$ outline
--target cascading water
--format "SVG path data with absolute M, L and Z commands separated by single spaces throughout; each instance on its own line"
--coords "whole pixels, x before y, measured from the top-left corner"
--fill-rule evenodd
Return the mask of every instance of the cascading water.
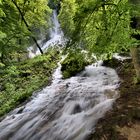
M 44 52 L 46 51 L 48 47 L 51 47 L 56 45 L 59 46 L 64 46 L 64 45 L 66 41 L 66 39 L 64 39 L 64 35 L 62 30 L 61 30 L 59 22 L 57 17 L 57 13 L 56 10 L 53 10 L 52 16 L 50 20 L 51 24 L 52 24 L 52 26 L 49 30 L 50 38 L 50 40 L 49 40 L 45 43 L 42 44 L 43 40 L 39 40 L 38 43 L 40 44 L 41 48 Z M 32 46 L 28 48 L 29 53 L 29 57 L 31 58 L 35 57 L 35 56 L 40 54 L 40 53 L 39 49 L 34 46 Z
M 61 70 L 60 72 L 61 66 L 59 62 L 59 66 L 56 70 L 53 75 L 53 79 L 52 84 L 36 94 L 30 102 L 25 105 L 21 107 L 16 109 L 8 115 L 5 119 L 0 122 L 0 140 L 85 140 L 94 132 L 95 126 L 99 118 L 103 117 L 103 116 L 107 110 L 111 109 L 112 104 L 118 96 L 117 90 L 119 79 L 116 73 L 113 69 L 101 66 L 97 63 L 93 65 L 87 66 L 84 71 L 80 73 L 76 76 L 65 80 L 62 79 Z M 57 19 L 57 14 L 54 9 L 51 19 L 53 25 L 50 29 L 50 37 L 51 39 L 42 45 L 42 50 L 44 51 L 50 46 L 58 45 L 62 45 L 65 43 L 64 36 L 59 23 Z M 33 47 L 29 47 L 29 53 L 30 57 L 34 57 L 40 53 L 38 49 Z M 42 40 L 37 43 L 41 44 Z
M 26 105 L 16 109 L 1 122 L 0 123 L 0 140 L 87 140 L 90 135 L 94 132 L 95 126 L 99 118 L 103 117 L 103 116 L 107 110 L 111 109 L 112 104 L 118 95 L 117 90 L 119 79 L 116 73 L 113 69 L 101 66 L 97 66 L 91 65 L 86 67 L 84 71 L 80 73 L 76 76 L 65 80 L 61 79 L 62 75 L 60 70 L 61 66 L 60 63 L 53 76 L 53 81 L 51 85 L 45 88 L 41 91 L 28 103 Z

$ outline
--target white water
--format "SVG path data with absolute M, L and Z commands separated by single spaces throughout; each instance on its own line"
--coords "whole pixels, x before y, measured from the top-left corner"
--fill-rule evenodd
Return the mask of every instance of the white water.
M 111 109 L 113 103 L 118 95 L 117 90 L 119 79 L 116 73 L 113 69 L 101 66 L 96 67 L 92 65 L 86 67 L 85 70 L 77 75 L 66 80 L 61 79 L 62 76 L 60 70 L 61 66 L 60 63 L 53 76 L 53 80 L 52 85 L 45 88 L 37 94 L 37 96 L 33 98 L 30 102 L 20 108 L 15 109 L 12 114 L 6 117 L 0 124 L 0 140 L 86 140 L 90 134 L 94 132 L 95 126 L 99 118 L 103 117 L 103 116 L 107 110 Z
M 49 40 L 45 43 L 42 44 L 42 40 L 39 40 L 38 43 L 40 44 L 41 48 L 43 51 L 44 52 L 50 47 L 57 45 L 58 46 L 64 46 L 66 39 L 64 39 L 64 35 L 62 29 L 61 31 L 60 25 L 57 18 L 57 14 L 56 10 L 53 10 L 52 16 L 50 20 L 52 25 L 53 26 L 49 29 L 50 39 L 51 40 Z M 31 58 L 35 57 L 35 56 L 40 54 L 40 53 L 39 49 L 34 46 L 32 46 L 28 48 L 29 53 L 29 57 Z
M 132 57 L 126 56 L 121 56 L 117 53 L 116 53 L 112 56 L 115 58 L 121 61 L 127 60 L 128 59 L 132 59 Z
M 2 121 L 0 123 L 0 140 L 85 140 L 94 132 L 95 126 L 98 120 L 104 115 L 107 110 L 111 109 L 113 103 L 118 95 L 117 90 L 119 79 L 114 69 L 100 66 L 100 62 L 86 67 L 84 71 L 80 73 L 76 76 L 65 80 L 62 79 L 61 70 L 60 72 L 61 67 L 60 62 L 58 67 L 53 75 L 53 80 L 51 85 L 46 87 L 35 96 L 33 96 L 33 99 L 24 106 L 16 109 L 11 113 Z M 43 52 L 50 46 L 56 44 L 63 44 L 63 32 L 61 31 L 59 23 L 57 19 L 57 15 L 55 11 L 53 11 L 52 21 L 54 25 L 50 30 L 50 35 L 51 39 L 42 46 Z M 34 57 L 40 53 L 36 48 L 29 47 L 30 57 Z M 41 43 L 41 40 L 38 42 Z

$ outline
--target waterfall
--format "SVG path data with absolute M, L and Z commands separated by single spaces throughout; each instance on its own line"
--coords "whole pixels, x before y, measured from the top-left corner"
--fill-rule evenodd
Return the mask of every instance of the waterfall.
M 94 133 L 96 124 L 99 119 L 111 108 L 113 103 L 118 96 L 118 92 L 117 91 L 119 79 L 117 73 L 112 69 L 107 67 L 92 65 L 86 67 L 85 70 L 78 74 L 78 75 L 65 80 L 62 79 L 61 70 L 60 72 L 61 66 L 59 62 L 59 66 L 56 70 L 53 75 L 53 81 L 51 85 L 46 87 L 41 91 L 29 102 L 25 105 L 21 107 L 16 109 L 3 120 L 0 124 L 0 140 L 87 140 L 90 135 Z
M 61 68 L 61 62 L 58 63 L 58 67 L 53 75 L 53 80 L 51 85 L 46 87 L 42 90 L 37 93 L 27 104 L 13 110 L 5 119 L 0 122 L 0 140 L 87 140 L 90 135 L 94 133 L 97 121 L 102 117 L 103 117 L 106 112 L 112 108 L 112 105 L 118 96 L 118 92 L 117 89 L 119 85 L 119 78 L 115 70 L 107 67 L 101 66 L 102 61 L 97 61 L 96 63 L 88 66 L 81 72 L 75 76 L 65 80 L 62 79 Z M 49 30 L 50 35 L 50 39 L 41 46 L 42 50 L 46 51 L 48 47 L 56 45 L 63 45 L 65 42 L 64 36 L 57 18 L 56 10 L 54 10 L 51 18 L 52 26 Z M 32 46 L 28 49 L 30 57 L 34 57 L 40 53 L 38 49 Z M 43 40 L 39 40 L 38 43 L 41 44 Z
M 61 30 L 59 20 L 58 22 L 57 14 L 56 10 L 53 10 L 52 15 L 50 19 L 50 22 L 51 26 L 49 30 L 49 33 L 50 39 L 46 42 L 42 44 L 43 40 L 38 40 L 39 45 L 40 45 L 42 50 L 44 51 L 42 52 L 48 51 L 46 50 L 50 47 L 56 46 L 54 45 L 59 46 L 64 46 L 64 45 L 66 41 L 66 39 L 64 37 L 63 31 Z M 37 49 L 34 45 L 28 48 L 29 53 L 29 57 L 31 58 L 35 57 L 35 56 L 40 54 L 40 52 L 38 48 Z

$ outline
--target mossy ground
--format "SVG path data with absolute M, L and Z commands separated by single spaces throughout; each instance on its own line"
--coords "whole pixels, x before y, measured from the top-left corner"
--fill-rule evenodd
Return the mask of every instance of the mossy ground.
M 12 63 L 4 67 L 1 67 L 0 70 L 0 75 L 1 73 L 0 80 L 0 117 L 7 113 L 17 106 L 18 105 L 22 103 L 26 100 L 31 96 L 33 92 L 50 83 L 52 74 L 54 70 L 57 66 L 57 62 L 60 60 L 60 56 L 58 53 L 58 51 L 51 50 L 46 54 L 44 54 L 36 57 L 32 59 L 30 59 L 20 62 L 16 63 Z
M 120 93 L 120 97 L 117 100 L 113 107 L 113 109 L 107 112 L 104 118 L 100 119 L 96 127 L 96 132 L 93 134 L 91 139 L 94 140 L 140 140 L 140 84 L 136 84 L 134 78 L 135 80 L 135 71 L 132 63 L 131 60 L 129 60 L 122 63 L 117 62 L 115 66 L 113 63 L 113 67 L 116 68 L 117 71 L 121 80 L 121 84 L 119 89 Z M 111 62 L 109 65 L 109 63 L 106 65 L 111 66 L 112 66 Z

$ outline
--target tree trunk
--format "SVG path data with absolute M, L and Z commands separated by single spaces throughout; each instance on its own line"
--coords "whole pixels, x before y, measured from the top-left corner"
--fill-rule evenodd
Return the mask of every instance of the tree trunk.
M 13 3 L 16 7 L 19 12 L 20 16 L 21 16 L 23 21 L 27 28 L 29 32 L 32 32 L 25 18 L 24 17 L 23 13 L 22 12 L 17 4 L 15 0 L 12 0 Z M 35 37 L 33 35 L 32 38 L 35 43 L 41 54 L 43 54 L 43 52 Z
M 140 47 L 133 47 L 135 48 L 131 48 L 131 53 L 133 61 L 134 66 L 136 73 L 138 82 L 140 82 Z
M 4 64 L 4 56 L 2 52 L 1 55 L 0 59 L 3 64 Z
M 131 54 L 133 61 L 134 67 L 135 69 L 138 82 L 140 82 L 140 45 L 139 45 L 135 47 L 130 49 Z M 140 17 L 138 16 L 132 16 L 131 19 L 131 25 L 130 23 L 131 28 L 138 30 L 140 30 Z M 139 5 L 140 3 L 140 1 L 138 0 L 130 0 L 130 4 L 131 3 L 134 5 Z M 138 34 L 132 34 L 132 37 L 136 39 L 136 40 L 140 40 L 140 35 Z

